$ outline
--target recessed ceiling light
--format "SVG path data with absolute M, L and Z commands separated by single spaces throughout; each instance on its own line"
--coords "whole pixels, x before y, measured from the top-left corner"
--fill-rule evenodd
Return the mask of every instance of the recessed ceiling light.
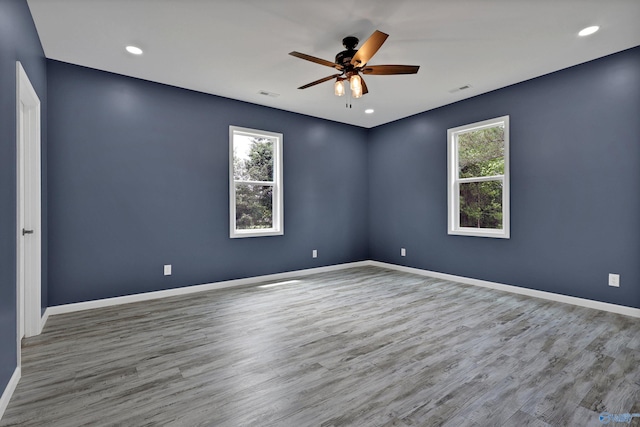
M 580 36 L 587 36 L 592 34 L 598 31 L 599 30 L 599 26 L 591 26 L 581 30 L 578 34 Z
M 126 46 L 126 50 L 130 53 L 136 55 L 140 55 L 144 52 L 140 48 L 135 46 L 129 45 L 130 46 Z
M 366 114 L 370 114 L 374 113 L 374 109 L 366 109 L 365 112 Z

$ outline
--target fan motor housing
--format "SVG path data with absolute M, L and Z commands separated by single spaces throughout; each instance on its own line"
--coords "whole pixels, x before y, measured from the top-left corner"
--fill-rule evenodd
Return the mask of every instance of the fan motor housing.
M 335 60 L 336 64 L 342 65 L 345 69 L 350 69 L 348 68 L 352 67 L 351 62 L 352 58 L 353 58 L 357 51 L 352 49 L 348 49 L 341 52 L 336 55 Z

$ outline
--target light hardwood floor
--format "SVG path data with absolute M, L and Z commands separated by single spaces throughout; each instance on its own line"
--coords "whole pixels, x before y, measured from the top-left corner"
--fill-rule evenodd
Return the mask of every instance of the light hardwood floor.
M 602 426 L 598 415 L 605 411 L 615 414 L 640 413 L 640 319 L 377 268 L 367 267 L 302 277 L 297 282 L 266 288 L 257 286 L 216 291 L 50 317 L 42 336 L 23 341 L 23 375 L 0 426 L 295 426 Z M 630 425 L 640 425 L 638 417 Z M 608 426 L 629 425 L 612 422 Z

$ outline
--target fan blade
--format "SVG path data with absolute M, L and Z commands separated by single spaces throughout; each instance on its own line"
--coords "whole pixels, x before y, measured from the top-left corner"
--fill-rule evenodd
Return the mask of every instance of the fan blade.
M 415 74 L 419 71 L 419 66 L 397 65 L 376 65 L 374 66 L 366 66 L 360 70 L 363 74 L 376 75 L 386 75 L 409 74 Z
M 305 89 L 318 84 L 328 81 L 340 76 L 342 74 L 334 74 L 336 75 L 329 76 L 310 83 L 300 87 L 297 89 Z
M 357 67 L 366 65 L 375 54 L 386 40 L 388 38 L 388 34 L 376 30 L 366 41 L 359 49 L 351 60 L 351 64 Z
M 295 52 L 289 52 L 290 55 L 322 65 L 338 69 L 339 70 L 343 70 L 344 67 L 342 65 L 326 60 L 309 55 L 303 53 Z
M 362 93 L 364 95 L 368 93 L 368 89 L 366 84 L 363 78 L 361 76 Z

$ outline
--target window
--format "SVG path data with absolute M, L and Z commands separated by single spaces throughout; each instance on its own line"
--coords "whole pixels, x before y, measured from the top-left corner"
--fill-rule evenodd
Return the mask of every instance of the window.
M 509 115 L 454 128 L 448 130 L 448 234 L 502 238 L 509 238 Z
M 230 126 L 230 237 L 234 238 L 279 235 L 283 234 L 282 162 L 282 134 Z

